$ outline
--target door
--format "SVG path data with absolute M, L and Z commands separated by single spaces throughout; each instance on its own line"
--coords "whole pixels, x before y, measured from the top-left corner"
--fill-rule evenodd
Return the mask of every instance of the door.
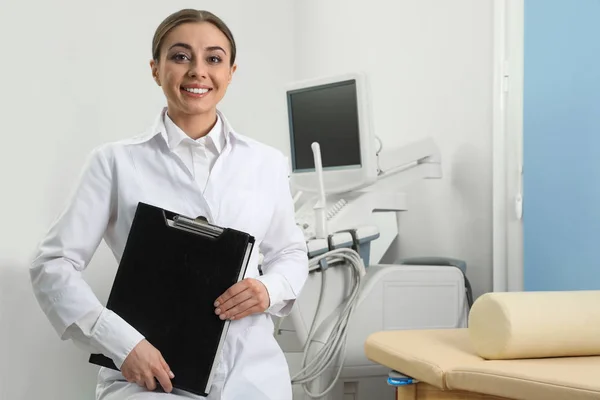
M 600 289 L 600 0 L 524 0 L 523 102 L 523 290 L 575 290 Z

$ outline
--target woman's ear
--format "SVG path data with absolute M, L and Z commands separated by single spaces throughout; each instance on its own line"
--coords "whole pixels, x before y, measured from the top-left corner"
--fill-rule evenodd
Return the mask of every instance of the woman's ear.
M 229 79 L 228 83 L 231 83 L 232 79 L 234 74 L 237 69 L 237 64 L 235 64 L 230 68 L 230 72 Z
M 153 78 L 158 85 L 158 86 L 162 86 L 161 85 L 158 72 L 158 67 L 156 62 L 154 61 L 156 60 L 150 60 L 151 73 L 152 73 Z

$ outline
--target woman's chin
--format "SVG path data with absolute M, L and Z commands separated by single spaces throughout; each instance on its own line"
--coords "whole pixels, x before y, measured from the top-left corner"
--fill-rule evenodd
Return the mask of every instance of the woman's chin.
M 216 107 L 212 104 L 196 104 L 187 102 L 180 107 L 180 108 L 183 113 L 189 115 L 201 115 L 214 112 Z

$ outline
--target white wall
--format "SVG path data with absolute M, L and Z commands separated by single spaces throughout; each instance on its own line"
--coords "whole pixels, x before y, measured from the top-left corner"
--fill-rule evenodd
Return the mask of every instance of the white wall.
M 297 19 L 296 46 L 296 79 L 303 79 L 355 69 L 366 71 L 370 82 L 375 133 L 391 148 L 430 136 L 437 142 L 442 154 L 443 179 L 422 181 L 407 189 L 410 210 L 400 216 L 399 256 L 403 257 L 424 256 L 446 256 L 466 260 L 469 275 L 476 296 L 491 290 L 492 264 L 492 72 L 493 50 L 493 0 L 408 0 L 398 1 L 376 0 L 304 0 L 295 3 Z
M 83 2 L 68 0 L 58 2 L 5 0 L 0 3 L 0 46 L 2 50 L 0 102 L 1 127 L 0 170 L 2 219 L 0 223 L 0 399 L 86 400 L 94 398 L 96 367 L 87 364 L 87 355 L 69 343 L 60 341 L 36 303 L 29 284 L 28 264 L 35 247 L 61 209 L 89 151 L 100 143 L 134 135 L 149 125 L 164 103 L 162 91 L 152 82 L 149 63 L 153 30 L 169 13 L 185 7 L 204 7 L 222 17 L 233 30 L 239 49 L 238 70 L 222 107 L 235 127 L 248 135 L 285 150 L 285 137 L 282 133 L 287 126 L 283 85 L 293 79 L 293 5 L 291 1 L 271 0 L 251 1 L 188 1 L 108 0 L 100 2 Z M 107 298 L 116 264 L 103 243 L 85 275 L 103 302 Z
M 96 367 L 87 364 L 87 355 L 68 343 L 60 342 L 37 305 L 31 291 L 27 268 L 33 249 L 61 209 L 89 150 L 101 143 L 130 136 L 147 127 L 164 102 L 161 92 L 152 82 L 148 65 L 152 33 L 162 18 L 181 7 L 204 7 L 222 16 L 231 27 L 239 45 L 239 69 L 222 108 L 239 131 L 287 151 L 284 85 L 291 80 L 364 68 L 371 75 L 375 129 L 386 145 L 395 146 L 432 134 L 443 152 L 444 180 L 418 183 L 410 191 L 411 210 L 401 217 L 401 256 L 442 255 L 466 259 L 477 294 L 491 289 L 491 114 L 492 0 L 404 0 L 399 2 L 346 0 L 258 1 L 187 1 L 109 0 L 97 3 L 64 0 L 60 2 L 6 0 L 0 3 L 0 44 L 3 51 L 0 109 L 3 131 L 0 148 L 0 204 L 4 213 L 0 227 L 0 399 L 84 400 L 93 398 Z M 85 274 L 102 301 L 106 299 L 116 264 L 103 244 Z

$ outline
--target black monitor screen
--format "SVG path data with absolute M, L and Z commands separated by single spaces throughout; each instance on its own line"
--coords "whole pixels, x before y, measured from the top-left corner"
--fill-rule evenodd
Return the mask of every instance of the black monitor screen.
M 315 141 L 319 143 L 321 150 L 323 168 L 335 168 L 361 165 L 356 84 L 355 79 L 341 82 L 288 92 L 288 103 L 290 122 L 292 162 L 294 171 L 314 169 L 314 160 L 311 145 Z

